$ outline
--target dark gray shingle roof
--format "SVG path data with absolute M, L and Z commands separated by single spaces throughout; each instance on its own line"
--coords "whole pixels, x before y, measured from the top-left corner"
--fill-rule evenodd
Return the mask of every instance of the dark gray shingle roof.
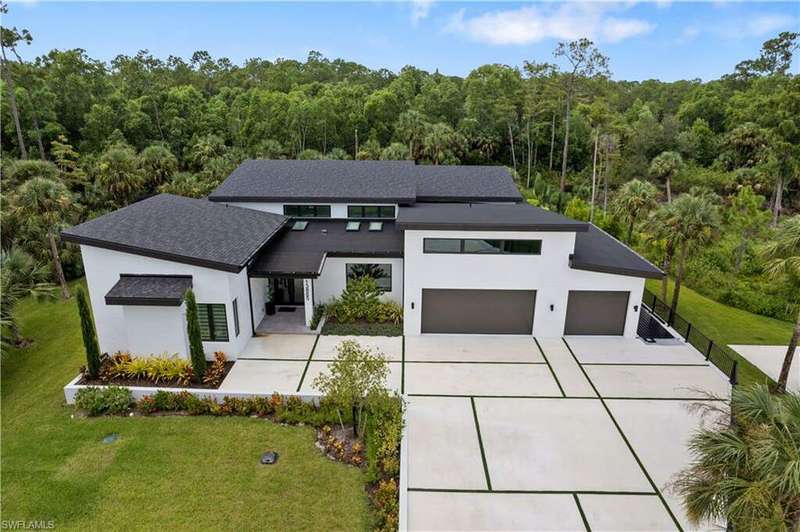
M 575 252 L 570 259 L 570 266 L 575 269 L 648 278 L 662 278 L 664 274 L 661 270 L 619 241 L 610 235 L 590 223 L 588 231 L 576 234 Z
M 246 160 L 208 197 L 212 201 L 284 201 L 293 202 L 380 201 L 388 203 L 413 203 L 416 198 L 416 184 L 413 172 L 415 163 L 408 161 L 351 161 L 329 160 Z
M 120 279 L 105 296 L 106 305 L 138 305 L 161 306 L 180 306 L 186 291 L 192 287 L 192 277 L 188 275 L 154 275 L 120 274 Z
M 403 257 L 403 234 L 393 221 L 383 221 L 383 231 L 368 231 L 369 221 L 362 221 L 359 231 L 345 231 L 347 220 L 338 220 L 311 220 L 304 231 L 285 230 L 260 252 L 250 268 L 250 273 L 257 276 L 272 275 L 290 275 L 316 277 L 320 272 L 324 258 L 328 256 L 373 257 Z
M 400 229 L 483 230 L 550 231 L 586 231 L 587 224 L 525 203 L 487 204 L 475 203 L 471 204 L 451 203 L 421 203 L 413 206 L 400 208 L 397 219 L 397 224 Z
M 205 200 L 186 198 L 168 194 L 161 194 L 133 204 L 63 231 L 62 238 L 67 241 L 227 271 L 239 272 L 248 261 L 276 232 L 288 220 L 284 216 L 255 210 L 217 204 Z
M 505 166 L 421 165 L 416 167 L 418 175 L 417 186 L 417 201 L 522 201 L 522 197 L 516 186 L 510 173 Z

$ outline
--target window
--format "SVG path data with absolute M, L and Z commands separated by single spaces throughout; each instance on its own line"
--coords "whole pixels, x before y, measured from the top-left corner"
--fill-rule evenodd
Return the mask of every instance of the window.
M 232 304 L 234 320 L 235 336 L 238 337 L 240 333 L 239 317 L 237 300 L 235 297 Z
M 381 291 L 386 292 L 390 292 L 392 288 L 392 273 L 391 264 L 346 264 L 346 280 L 349 281 L 361 277 L 368 276 L 373 278 Z
M 355 221 L 348 221 L 346 225 L 346 231 L 354 232 L 355 231 L 359 231 L 360 229 L 361 222 Z
M 225 342 L 229 341 L 225 304 L 206 304 L 198 303 L 197 306 L 202 341 L 208 341 Z
M 452 253 L 475 254 L 516 254 L 541 255 L 541 240 L 471 239 L 425 238 L 423 242 L 423 253 Z
M 369 225 L 369 231 L 378 232 L 378 231 L 382 231 L 383 227 L 383 222 L 370 222 Z
M 309 221 L 295 221 L 293 224 L 291 229 L 294 231 L 304 231 L 308 225 Z
M 395 218 L 395 206 L 366 206 L 352 205 L 348 207 L 348 218 Z
M 331 205 L 284 205 L 284 215 L 289 216 L 302 218 L 331 217 Z

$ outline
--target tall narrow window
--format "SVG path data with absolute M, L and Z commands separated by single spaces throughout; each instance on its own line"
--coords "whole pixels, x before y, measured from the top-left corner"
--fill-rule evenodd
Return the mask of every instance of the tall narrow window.
M 232 303 L 234 322 L 235 336 L 238 337 L 240 333 L 239 317 L 237 300 L 235 297 Z
M 199 321 L 201 332 L 201 339 L 204 341 L 225 342 L 229 341 L 226 311 L 225 304 L 211 304 L 197 303 Z

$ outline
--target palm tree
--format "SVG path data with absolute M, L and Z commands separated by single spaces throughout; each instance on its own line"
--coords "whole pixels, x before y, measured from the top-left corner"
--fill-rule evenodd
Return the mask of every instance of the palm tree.
M 760 255 L 768 261 L 765 268 L 768 275 L 775 279 L 786 279 L 796 287 L 795 294 L 800 290 L 800 215 L 796 215 L 791 218 L 785 220 L 779 224 L 773 239 L 765 244 L 760 250 Z M 776 392 L 781 393 L 785 392 L 791 366 L 800 336 L 800 310 L 799 310 L 792 336 L 790 340 L 779 377 Z
M 73 208 L 73 196 L 63 183 L 40 177 L 34 177 L 21 185 L 17 190 L 13 200 L 13 209 L 21 222 L 34 228 L 43 228 L 46 233 L 56 278 L 61 287 L 62 297 L 67 300 L 70 296 L 60 259 L 56 239 L 58 229 Z
M 677 152 L 665 151 L 653 159 L 649 170 L 651 175 L 656 178 L 665 182 L 666 195 L 668 204 L 672 202 L 671 183 L 677 173 L 681 167 L 683 163 L 681 156 Z
M 705 521 L 725 520 L 739 530 L 797 531 L 800 527 L 800 477 L 797 466 L 800 449 L 800 396 L 793 394 L 771 395 L 766 386 L 758 385 L 753 387 L 733 389 L 730 408 L 725 401 L 704 401 L 702 405 L 694 405 L 695 409 L 719 416 L 712 425 L 699 430 L 690 440 L 689 449 L 695 457 L 689 467 L 679 474 L 672 486 L 683 498 L 688 517 L 695 525 Z
M 673 204 L 661 204 L 656 210 L 652 212 L 649 218 L 647 226 L 647 239 L 651 242 L 656 242 L 663 246 L 663 257 L 661 267 L 665 274 L 661 281 L 661 298 L 665 303 L 667 299 L 668 278 L 671 272 L 671 267 L 678 241 L 677 235 L 669 224 L 669 221 L 675 217 Z
M 641 216 L 646 216 L 649 211 L 656 207 L 658 191 L 655 186 L 650 183 L 634 179 L 624 184 L 619 190 L 615 198 L 612 208 L 614 212 L 623 222 L 628 224 L 627 237 L 626 242 L 630 244 L 635 223 Z
M 11 331 L 11 341 L 7 343 L 18 346 L 25 344 L 13 315 L 16 304 L 23 298 L 27 296 L 36 296 L 51 295 L 53 287 L 48 281 L 49 273 L 45 267 L 35 261 L 29 254 L 18 248 L 12 247 L 9 251 L 0 251 L 0 319 L 3 329 Z M 4 348 L 7 344 L 4 339 Z
M 672 216 L 666 220 L 667 224 L 675 234 L 679 259 L 670 311 L 674 315 L 677 309 L 681 286 L 689 253 L 698 246 L 707 242 L 711 239 L 713 231 L 720 225 L 720 217 L 717 205 L 709 201 L 707 197 L 688 194 L 683 194 L 673 202 Z
M 453 153 L 453 148 L 457 142 L 457 135 L 449 125 L 442 123 L 432 124 L 429 129 L 423 140 L 423 152 L 434 165 L 445 164 L 455 157 Z
M 124 144 L 116 144 L 111 146 L 101 155 L 98 166 L 98 173 L 96 181 L 113 199 L 118 205 L 123 206 L 140 196 L 144 188 L 144 182 L 136 153 L 131 147 Z
M 177 159 L 166 146 L 159 144 L 155 144 L 145 148 L 139 155 L 139 164 L 145 174 L 144 178 L 148 185 L 154 188 L 163 183 L 169 181 L 177 170 L 178 164 Z

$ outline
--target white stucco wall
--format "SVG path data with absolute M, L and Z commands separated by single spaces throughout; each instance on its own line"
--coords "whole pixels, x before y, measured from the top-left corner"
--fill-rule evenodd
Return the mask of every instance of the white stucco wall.
M 403 259 L 395 258 L 365 258 L 361 257 L 355 258 L 329 257 L 325 261 L 321 274 L 314 282 L 314 298 L 315 304 L 324 303 L 335 297 L 339 296 L 346 286 L 346 264 L 392 264 L 392 290 L 383 294 L 384 298 L 403 304 L 403 281 L 404 277 L 403 270 Z
M 203 342 L 207 359 L 212 359 L 215 351 L 224 351 L 232 361 L 252 336 L 247 285 L 248 281 L 246 269 L 237 274 L 89 246 L 81 244 L 81 250 L 91 303 L 101 351 L 111 353 L 121 350 L 128 350 L 137 355 L 170 351 L 179 346 L 185 333 L 182 328 L 171 333 L 172 327 L 162 326 L 160 321 L 163 317 L 158 311 L 147 314 L 148 310 L 159 309 L 159 307 L 139 307 L 142 311 L 134 311 L 135 332 L 131 332 L 126 322 L 125 309 L 133 308 L 117 305 L 106 305 L 104 296 L 119 279 L 119 274 L 172 274 L 191 275 L 193 279 L 193 288 L 198 303 L 210 303 L 225 304 L 230 342 Z M 235 297 L 238 301 L 240 330 L 239 337 L 235 335 L 234 318 L 232 303 Z M 140 330 L 151 331 L 151 336 L 158 337 L 141 344 L 142 340 L 134 337 L 140 335 Z M 146 353 L 133 348 L 144 344 Z M 159 349 L 156 342 L 163 342 L 167 347 Z M 186 347 L 178 353 L 182 356 L 187 356 Z
M 178 307 L 140 306 L 119 306 L 122 310 L 127 341 L 127 350 L 133 354 L 138 355 L 172 356 L 177 354 L 183 358 L 188 351 L 188 339 L 185 322 L 185 304 Z
M 395 206 L 395 215 L 397 212 L 397 204 L 377 203 L 335 203 L 303 202 L 284 203 L 270 202 L 225 202 L 226 204 L 244 208 L 248 208 L 268 212 L 275 213 L 283 215 L 284 211 L 283 209 L 284 205 L 331 205 L 331 218 L 347 218 L 347 209 L 348 205 L 388 206 L 387 205 Z
M 250 279 L 253 310 L 253 317 L 256 327 L 260 324 L 266 314 L 267 283 L 267 278 L 252 278 Z
M 568 257 L 574 250 L 575 234 L 570 232 L 416 231 L 406 230 L 405 234 L 404 257 L 406 269 L 404 303 L 404 335 L 419 335 L 421 330 L 422 288 L 502 289 L 537 290 L 532 334 L 544 337 L 559 337 L 564 333 L 568 292 L 572 290 L 616 290 L 630 292 L 629 305 L 625 329 L 625 337 L 635 337 L 638 314 L 632 307 L 640 304 L 644 281 L 640 278 L 575 270 L 570 268 Z M 541 239 L 543 244 L 540 255 L 423 254 L 423 238 Z

